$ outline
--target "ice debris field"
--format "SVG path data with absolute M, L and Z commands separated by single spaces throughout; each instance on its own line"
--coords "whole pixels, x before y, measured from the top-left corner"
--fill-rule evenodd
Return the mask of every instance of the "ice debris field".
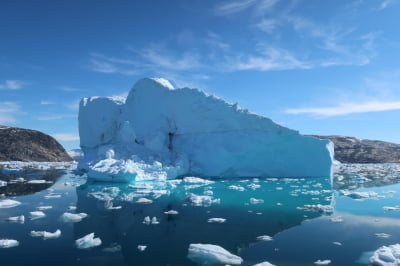
M 66 165 L 60 175 L 52 179 L 51 185 L 27 181 L 38 179 L 49 180 L 49 173 L 54 174 L 52 169 L 61 168 L 55 164 L 36 164 L 38 168 L 48 169 L 37 172 L 33 166 L 12 162 L 3 164 L 0 178 L 6 185 L 0 188 L 0 255 L 5 265 L 27 265 L 33 260 L 45 261 L 50 265 L 96 265 L 98 259 L 111 265 L 370 265 L 399 265 L 400 219 L 399 195 L 400 164 L 357 165 L 335 164 L 333 178 L 226 178 L 212 179 L 195 176 L 124 183 L 95 182 L 75 170 L 76 164 Z M 14 183 L 19 172 L 22 181 Z M 29 175 L 28 167 L 36 175 Z M 21 190 L 16 184 L 27 188 Z
M 309 177 L 330 176 L 333 157 L 333 144 L 329 141 L 301 135 L 296 131 L 280 126 L 269 119 L 240 108 L 237 104 L 232 104 L 196 89 L 184 88 L 176 88 L 167 80 L 160 78 L 143 78 L 136 83 L 126 98 L 118 97 L 99 97 L 83 98 L 80 103 L 79 112 L 79 135 L 84 156 L 79 163 L 79 168 L 87 171 L 90 178 L 106 181 L 128 182 L 138 180 L 164 179 L 187 175 L 214 177 Z

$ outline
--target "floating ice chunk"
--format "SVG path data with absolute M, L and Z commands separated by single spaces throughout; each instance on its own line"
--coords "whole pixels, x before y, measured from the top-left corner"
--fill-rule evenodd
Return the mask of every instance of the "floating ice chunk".
M 184 177 L 183 180 L 184 183 L 198 184 L 202 184 L 207 185 L 212 184 L 215 182 L 208 180 L 197 177 Z
M 1 200 L 0 203 L 0 208 L 9 208 L 17 206 L 21 204 L 21 202 L 14 200 L 8 199 L 4 199 L 6 200 Z
M 226 221 L 226 219 L 224 218 L 209 218 L 207 222 L 210 223 L 225 223 Z
M 177 215 L 178 213 L 178 211 L 174 210 L 171 210 L 164 212 L 164 214 L 171 215 Z
M 333 242 L 331 243 L 338 246 L 342 246 L 342 243 L 340 242 Z
M 148 216 L 146 216 L 143 221 L 142 223 L 148 225 L 152 224 L 156 225 L 160 223 L 159 222 L 156 217 L 151 218 Z
M 250 198 L 250 203 L 253 204 L 260 204 L 264 203 L 264 200 L 262 199 Z
M 196 206 L 204 206 L 206 207 L 211 205 L 212 204 L 218 204 L 220 203 L 220 199 L 213 199 L 213 197 L 212 196 L 204 195 L 198 195 L 191 193 L 187 196 L 187 200 L 193 205 Z
M 151 224 L 159 224 L 159 222 L 156 217 L 153 217 L 151 221 Z
M 5 181 L 0 180 L 0 187 L 2 187 L 7 186 L 7 182 Z
M 43 211 L 48 210 L 54 208 L 52 206 L 48 205 L 44 206 L 40 206 L 36 207 L 39 211 Z
M 138 245 L 137 248 L 140 252 L 142 252 L 148 247 L 145 245 Z
M 87 214 L 85 213 L 78 213 L 78 214 L 66 212 L 62 214 L 60 218 L 62 222 L 73 222 L 71 223 L 80 222 L 83 218 L 87 217 Z
M 51 181 L 44 180 L 40 179 L 33 179 L 35 180 L 30 180 L 27 182 L 25 183 L 30 184 L 44 184 L 50 182 L 51 184 Z
M 343 218 L 340 216 L 336 216 L 338 217 L 334 217 L 330 218 L 331 223 L 332 222 L 339 223 L 343 222 Z
M 328 260 L 318 260 L 313 263 L 316 265 L 327 265 L 331 263 L 331 260 L 327 259 Z
M 52 199 L 61 198 L 61 194 L 57 194 L 49 193 L 49 194 L 44 196 L 45 199 Z
M 374 198 L 378 196 L 379 195 L 375 192 L 374 191 L 360 192 L 353 191 L 341 190 L 340 192 L 344 195 L 351 198 L 356 199 L 361 199 Z
M 400 206 L 396 205 L 397 206 L 384 206 L 383 209 L 387 211 L 400 211 Z
M 266 235 L 261 235 L 263 236 L 258 236 L 256 239 L 259 241 L 271 241 L 274 239 L 270 236 Z
M 107 201 L 104 203 L 104 207 L 108 210 L 115 210 L 120 209 L 123 207 L 121 206 L 113 206 L 113 202 L 111 201 Z
M 387 246 L 383 246 L 376 250 L 369 260 L 372 265 L 387 266 L 395 266 L 400 265 L 400 244 L 398 243 L 393 245 Z
M 188 258 L 198 264 L 203 265 L 209 265 L 220 264 L 227 265 L 225 264 L 234 265 L 239 265 L 243 262 L 242 258 L 233 254 L 221 247 L 217 245 L 207 244 L 190 244 L 188 251 Z
M 252 184 L 247 185 L 247 187 L 253 190 L 255 190 L 261 187 L 261 185 L 252 183 Z
M 60 237 L 61 235 L 61 231 L 58 229 L 53 233 L 45 231 L 31 231 L 30 234 L 33 237 L 43 237 L 43 239 L 55 239 Z
M 264 261 L 266 262 L 262 262 L 254 265 L 252 266 L 275 266 L 275 265 L 268 262 L 268 261 Z
M 32 220 L 41 219 L 39 218 L 43 218 L 47 215 L 44 212 L 40 211 L 32 211 L 34 212 L 30 212 L 30 219 Z
M 228 187 L 228 189 L 240 191 L 244 191 L 245 189 L 245 188 L 241 186 L 231 185 Z
M 105 252 L 113 253 L 121 251 L 122 247 L 117 243 L 111 243 L 109 247 L 103 248 L 102 251 Z
M 12 222 L 21 223 L 22 225 L 25 221 L 25 217 L 24 215 L 20 215 L 20 216 L 9 217 L 8 216 L 7 221 Z
M 139 198 L 136 202 L 136 203 L 143 204 L 151 204 L 153 201 L 149 199 L 145 198 Z
M 11 239 L 0 239 L 0 248 L 8 248 L 15 247 L 19 245 L 19 242 L 17 240 Z
M 77 209 L 77 207 L 75 206 L 68 206 L 68 210 L 72 210 L 73 211 Z
M 77 248 L 80 249 L 85 249 L 98 246 L 101 245 L 102 242 L 100 238 L 94 238 L 94 233 L 90 233 L 90 234 L 76 240 L 75 243 Z
M 384 239 L 392 237 L 390 236 L 392 235 L 385 233 L 375 233 L 374 235 L 378 238 L 384 238 Z
M 324 213 L 329 213 L 333 212 L 333 206 L 329 205 L 320 205 L 322 204 L 311 205 L 305 204 L 303 208 L 299 208 L 302 209 L 312 211 L 316 211 Z

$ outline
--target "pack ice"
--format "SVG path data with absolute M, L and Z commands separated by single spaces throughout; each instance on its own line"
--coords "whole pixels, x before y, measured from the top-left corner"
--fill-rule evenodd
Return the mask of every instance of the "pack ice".
M 274 123 L 271 119 L 251 113 L 235 104 L 230 104 L 223 100 L 205 93 L 197 89 L 185 88 L 176 88 L 167 80 L 160 78 L 145 78 L 138 81 L 131 90 L 127 98 L 117 97 L 99 97 L 83 98 L 80 103 L 79 114 L 79 129 L 81 145 L 84 157 L 79 164 L 79 168 L 88 172 L 88 176 L 94 179 L 106 181 L 128 182 L 136 180 L 165 179 L 185 175 L 197 175 L 211 177 L 307 177 L 330 176 L 333 157 L 333 144 L 329 141 L 301 135 L 297 132 Z

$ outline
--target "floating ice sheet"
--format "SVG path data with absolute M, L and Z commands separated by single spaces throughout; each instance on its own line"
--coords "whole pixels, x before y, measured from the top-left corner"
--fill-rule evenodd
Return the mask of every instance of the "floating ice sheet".
M 8 199 L 4 199 L 6 200 L 0 200 L 0 208 L 11 208 L 17 206 L 21 204 L 21 202 L 14 200 Z
M 19 242 L 17 240 L 11 239 L 0 239 L 0 248 L 8 248 L 15 247 L 19 245 Z
M 207 244 L 190 244 L 188 251 L 188 258 L 198 264 L 203 265 L 211 265 L 218 264 L 227 265 L 225 264 L 232 265 L 239 265 L 243 262 L 242 258 L 233 254 L 221 247 L 217 245 Z
M 43 237 L 43 239 L 55 239 L 60 237 L 61 235 L 61 231 L 58 229 L 53 233 L 45 231 L 31 231 L 30 234 L 33 237 Z
M 400 244 L 396 244 L 388 246 L 383 246 L 378 249 L 374 253 L 370 258 L 370 262 L 372 265 L 387 266 L 395 266 L 400 265 Z
M 30 219 L 32 220 L 41 219 L 39 218 L 43 218 L 47 215 L 44 212 L 40 211 L 34 211 L 30 212 Z
M 25 221 L 25 216 L 23 215 L 19 215 L 21 216 L 16 216 L 7 218 L 7 221 L 12 222 L 21 223 L 22 225 Z
M 102 242 L 100 238 L 94 238 L 94 233 L 90 233 L 90 234 L 83 236 L 85 237 L 80 238 L 75 241 L 76 247 L 79 249 L 84 249 L 100 246 Z
M 62 214 L 60 218 L 62 222 L 69 222 L 73 223 L 80 222 L 83 218 L 87 217 L 87 214 L 85 213 L 78 213 L 78 214 L 66 212 Z

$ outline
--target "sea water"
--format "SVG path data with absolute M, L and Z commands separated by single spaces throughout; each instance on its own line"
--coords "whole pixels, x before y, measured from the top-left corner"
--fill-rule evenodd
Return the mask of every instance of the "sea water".
M 57 169 L 45 167 L 41 170 L 26 169 L 2 170 L 0 179 L 8 183 L 0 188 L 1 200 L 11 200 L 21 203 L 13 207 L 0 208 L 0 239 L 10 239 L 18 241 L 18 246 L 0 249 L 0 265 L 187 265 L 206 264 L 207 260 L 194 262 L 188 256 L 189 244 L 209 244 L 218 246 L 243 259 L 242 265 L 254 265 L 265 261 L 277 265 L 367 265 L 372 252 L 382 246 L 400 243 L 400 164 L 346 165 L 336 165 L 333 180 L 328 177 L 295 179 L 264 178 L 214 179 L 191 177 L 169 180 L 125 184 L 92 182 L 72 169 Z M 31 213 L 39 211 L 44 213 L 38 217 Z

